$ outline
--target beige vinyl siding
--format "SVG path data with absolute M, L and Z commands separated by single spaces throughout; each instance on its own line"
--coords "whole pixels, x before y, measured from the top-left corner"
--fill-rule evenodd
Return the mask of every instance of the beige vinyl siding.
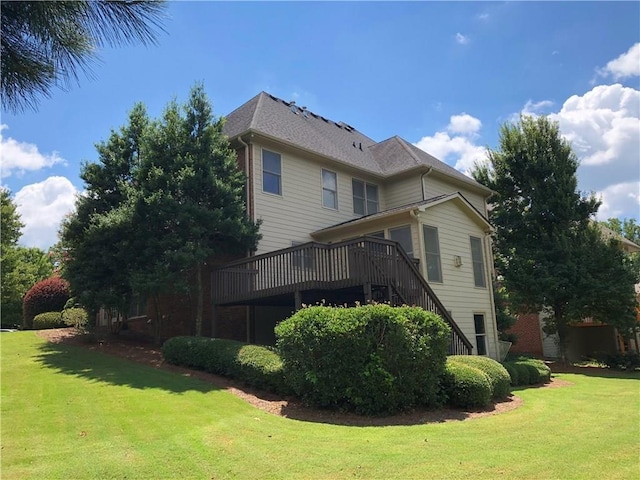
M 446 181 L 441 177 L 436 176 L 432 174 L 424 177 L 425 198 L 428 199 L 437 196 L 456 192 L 460 192 L 485 218 L 487 215 L 485 203 L 485 198 L 479 193 L 465 187 L 461 184 L 453 184 Z
M 366 175 L 355 175 L 346 169 L 342 169 L 334 163 L 313 161 L 270 146 L 265 149 L 281 154 L 282 196 L 262 192 L 262 145 L 253 144 L 254 214 L 256 219 L 262 219 L 260 231 L 262 238 L 258 246 L 257 254 L 290 247 L 292 242 L 304 242 L 311 241 L 310 233 L 357 217 L 353 212 L 352 181 L 354 177 L 379 186 L 379 204 L 381 209 L 385 208 L 383 185 L 377 180 Z M 322 183 L 321 172 L 323 167 L 337 174 L 338 210 L 322 207 Z
M 386 202 L 387 208 L 394 208 L 423 200 L 422 193 L 420 174 L 416 174 L 412 176 L 388 182 L 385 187 L 386 193 Z
M 432 288 L 470 341 L 474 344 L 475 354 L 475 337 L 474 314 L 485 314 L 488 356 L 497 359 L 497 337 L 490 279 L 487 279 L 487 288 L 479 288 L 474 285 L 473 267 L 471 257 L 470 236 L 480 237 L 486 245 L 485 234 L 455 202 L 446 202 L 428 209 L 418 215 L 421 224 L 438 227 L 443 283 L 431 283 Z M 421 263 L 422 274 L 426 276 L 426 266 L 423 261 L 424 257 L 424 244 L 422 240 Z M 462 265 L 457 268 L 454 264 L 454 256 L 462 257 Z M 485 271 L 488 271 L 487 260 L 485 255 Z

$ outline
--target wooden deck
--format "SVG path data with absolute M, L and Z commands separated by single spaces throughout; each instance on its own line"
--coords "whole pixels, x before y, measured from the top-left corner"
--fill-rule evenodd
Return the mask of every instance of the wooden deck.
M 361 237 L 355 239 L 333 244 L 311 242 L 233 262 L 215 270 L 212 275 L 212 298 L 215 305 L 268 304 L 268 300 L 276 301 L 279 297 L 295 298 L 295 308 L 300 308 L 302 293 L 307 292 L 346 292 L 352 289 L 361 289 L 365 300 L 389 301 L 393 305 L 413 305 L 420 306 L 441 316 L 451 326 L 452 334 L 449 350 L 451 354 L 471 354 L 472 346 L 421 274 L 413 261 L 396 242 L 374 237 Z M 334 303 L 329 296 L 328 303 Z

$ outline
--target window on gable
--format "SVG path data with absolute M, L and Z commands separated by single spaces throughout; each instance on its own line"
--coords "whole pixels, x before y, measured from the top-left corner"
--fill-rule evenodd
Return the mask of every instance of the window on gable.
M 379 210 L 379 204 L 378 189 L 377 185 L 367 183 L 353 178 L 352 183 L 353 197 L 354 213 L 360 215 L 367 215 L 377 213 Z
M 476 337 L 477 355 L 487 355 L 486 334 L 484 314 L 474 314 L 474 322 Z
M 263 192 L 274 193 L 272 194 L 282 195 L 281 163 L 281 158 L 280 154 L 263 149 L 262 152 L 263 187 Z
M 427 276 L 427 281 L 441 283 L 443 280 L 442 273 L 441 260 L 438 235 L 438 229 L 434 227 L 423 225 L 423 233 L 424 237 L 426 258 Z
M 470 237 L 471 248 L 474 280 L 475 286 L 486 288 L 486 279 L 484 261 L 482 243 L 482 239 L 477 237 Z
M 411 235 L 411 227 L 407 225 L 402 227 L 394 228 L 389 230 L 390 239 L 398 242 L 410 258 L 414 257 L 413 256 L 413 247 Z
M 335 209 L 338 210 L 337 183 L 337 173 L 322 169 L 322 203 L 324 207 Z

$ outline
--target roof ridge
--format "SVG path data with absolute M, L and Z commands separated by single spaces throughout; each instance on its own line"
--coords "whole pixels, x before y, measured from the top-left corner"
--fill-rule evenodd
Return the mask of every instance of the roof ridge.
M 398 135 L 395 135 L 393 138 L 406 150 L 413 159 L 416 164 L 417 165 L 421 164 L 420 160 L 414 152 L 408 147 L 407 142 L 407 141 Z

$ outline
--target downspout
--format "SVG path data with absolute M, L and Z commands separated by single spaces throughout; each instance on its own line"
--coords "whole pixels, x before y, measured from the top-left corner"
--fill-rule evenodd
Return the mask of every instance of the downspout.
M 432 172 L 433 168 L 434 167 L 429 167 L 429 170 L 421 175 L 420 179 L 421 183 L 422 199 L 422 200 L 426 200 L 425 195 L 426 194 L 425 189 L 424 178 L 425 178 Z
M 419 209 L 412 209 L 409 213 L 415 220 L 418 235 L 418 239 L 419 253 L 418 257 L 420 260 L 420 272 L 426 280 L 427 271 L 426 273 L 426 256 L 423 257 L 425 251 L 423 234 L 421 231 L 421 225 L 420 220 L 418 216 L 419 212 Z
M 250 192 L 249 169 L 249 145 L 245 142 L 243 140 L 240 135 L 237 138 L 239 142 L 245 149 L 244 160 L 245 183 L 246 205 L 247 211 L 247 215 L 251 219 L 250 208 L 250 197 L 249 199 Z
M 497 321 L 497 317 L 494 294 L 494 287 L 493 283 L 495 275 L 495 266 L 491 244 L 491 234 L 489 230 L 485 235 L 486 241 L 484 243 L 485 254 L 490 261 L 491 270 L 488 276 L 490 292 L 490 302 L 492 313 L 494 326 L 493 333 L 495 349 L 495 358 L 497 361 L 501 361 L 500 354 L 500 347 L 498 335 Z
M 245 192 L 247 216 L 253 221 L 251 209 L 250 189 L 251 183 L 249 177 L 249 145 L 244 141 L 240 135 L 237 138 L 239 142 L 245 149 L 244 160 L 245 184 Z M 252 317 L 251 307 L 246 306 L 245 311 L 245 317 L 246 339 L 247 343 L 251 343 L 252 330 L 251 327 L 251 315 Z M 250 254 L 250 252 L 246 252 L 247 258 Z

